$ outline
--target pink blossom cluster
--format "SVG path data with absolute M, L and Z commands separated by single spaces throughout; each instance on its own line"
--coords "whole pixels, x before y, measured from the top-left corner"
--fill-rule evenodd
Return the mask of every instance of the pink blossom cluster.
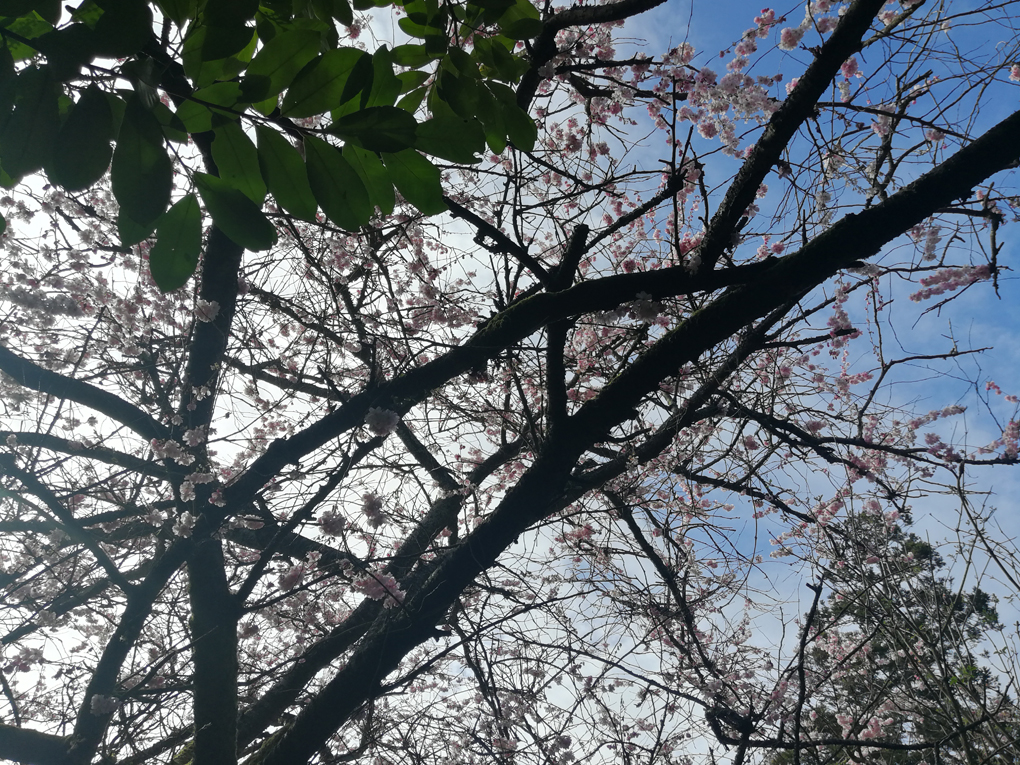
M 491 741 L 491 746 L 496 753 L 504 756 L 511 755 L 516 751 L 518 745 L 516 740 L 503 737 L 493 737 Z
M 157 459 L 172 459 L 179 464 L 186 466 L 192 464 L 195 460 L 195 456 L 187 452 L 180 443 L 172 439 L 161 440 L 153 438 L 150 442 L 150 446 Z
M 320 516 L 318 523 L 323 532 L 331 536 L 341 536 L 347 528 L 347 519 L 342 515 L 332 511 L 327 511 Z
M 985 264 L 980 265 L 957 267 L 943 269 L 932 275 L 921 279 L 920 283 L 925 289 L 920 290 L 911 295 L 910 299 L 916 303 L 944 293 L 953 291 L 990 278 L 992 274 L 990 265 Z
M 111 696 L 99 694 L 92 695 L 90 703 L 90 710 L 93 715 L 103 715 L 112 713 L 120 708 L 120 701 L 116 698 Z
M 892 126 L 892 117 L 895 113 L 895 108 L 891 106 L 880 105 L 875 108 L 881 113 L 873 120 L 871 127 L 872 130 L 877 136 L 884 137 L 888 135 Z
M 849 295 L 849 285 L 841 285 L 838 290 L 833 303 L 833 314 L 827 322 L 832 339 L 830 344 L 833 349 L 840 349 L 850 340 L 860 336 L 860 330 L 854 331 L 850 334 L 839 334 L 846 331 L 854 329 L 849 316 L 844 307 Z
M 218 301 L 207 301 L 199 298 L 196 302 L 195 315 L 198 321 L 206 323 L 213 322 L 219 313 L 220 307 Z
M 400 419 L 399 415 L 395 412 L 387 409 L 376 407 L 370 407 L 365 417 L 365 423 L 374 435 L 385 436 L 393 432 L 399 423 Z
M 799 44 L 806 30 L 806 27 L 788 28 L 782 30 L 780 36 L 779 49 L 787 51 L 794 50 Z
M 873 378 L 873 374 L 869 372 L 862 372 L 854 374 L 850 374 L 843 372 L 835 379 L 836 388 L 839 394 L 843 396 L 847 395 L 851 386 L 860 384 L 869 381 Z
M 591 539 L 595 533 L 589 523 L 573 529 L 564 533 L 556 538 L 557 542 L 577 543 Z
M 873 739 L 881 737 L 884 733 L 884 728 L 894 724 L 895 720 L 890 717 L 884 719 L 880 719 L 873 715 L 869 720 L 868 726 L 862 731 L 860 735 L 862 739 Z
M 805 33 L 813 27 L 819 34 L 824 35 L 832 31 L 836 27 L 837 19 L 830 15 L 833 9 L 833 0 L 816 0 L 806 6 L 804 20 L 796 27 L 788 27 L 783 29 L 780 34 L 779 49 L 789 51 L 794 50 L 800 43 Z
M 759 38 L 763 38 L 767 37 L 772 28 L 784 19 L 777 19 L 774 10 L 770 8 L 763 8 L 758 16 L 754 18 L 756 28 L 748 31 L 745 35 L 752 33 Z
M 955 462 L 960 461 L 961 457 L 952 446 L 944 443 L 941 437 L 934 433 L 930 432 L 925 434 L 925 442 L 927 446 L 927 451 L 932 455 L 951 462 Z
M 653 323 L 663 310 L 663 306 L 660 302 L 653 300 L 651 295 L 644 292 L 637 293 L 636 299 L 630 305 L 628 315 L 631 319 L 648 324 Z
M 41 649 L 34 647 L 23 647 L 14 658 L 11 659 L 3 668 L 4 673 L 25 672 L 31 671 L 34 665 L 42 663 L 44 657 Z
M 173 525 L 172 530 L 175 535 L 184 538 L 190 537 L 198 518 L 188 511 L 184 511 L 178 516 Z
M 306 573 L 306 564 L 302 563 L 294 566 L 280 575 L 278 582 L 279 589 L 285 592 L 292 590 L 301 583 Z
M 383 498 L 372 492 L 367 492 L 362 497 L 362 513 L 366 516 L 368 524 L 374 528 L 378 527 L 384 523 L 386 517 L 383 511 Z
M 1020 452 L 1020 423 L 1016 420 L 1010 420 L 1004 429 L 1001 441 L 1006 456 L 1012 459 L 1016 458 Z
M 210 472 L 195 472 L 188 476 L 182 483 L 179 490 L 180 499 L 185 502 L 195 500 L 195 486 L 199 484 L 206 484 L 215 481 L 215 475 Z
M 930 261 L 935 259 L 938 244 L 941 240 L 941 228 L 933 223 L 926 225 L 917 225 L 910 229 L 909 234 L 911 238 L 914 242 L 924 242 L 924 261 Z
M 756 27 L 747 30 L 734 48 L 735 57 L 727 63 L 727 72 L 720 77 L 716 71 L 705 66 L 692 75 L 688 69 L 694 50 L 687 44 L 675 50 L 676 55 L 663 60 L 660 66 L 648 70 L 648 77 L 660 77 L 659 82 L 652 89 L 660 98 L 648 102 L 647 110 L 658 128 L 669 131 L 670 123 L 662 114 L 663 109 L 669 104 L 675 91 L 686 93 L 687 103 L 676 112 L 679 119 L 694 124 L 702 137 L 709 139 L 718 138 L 724 146 L 724 153 L 734 156 L 740 156 L 734 118 L 747 120 L 761 116 L 767 117 L 778 108 L 778 101 L 769 97 L 768 88 L 781 80 L 781 75 L 752 78 L 742 72 L 749 64 L 748 57 L 757 50 L 756 38 L 767 36 L 769 29 L 777 23 L 774 12 L 766 8 L 756 19 Z
M 355 589 L 361 592 L 371 599 L 376 601 L 385 600 L 384 607 L 391 608 L 403 603 L 405 595 L 392 575 L 379 571 L 367 573 L 368 574 L 354 581 L 353 585 Z

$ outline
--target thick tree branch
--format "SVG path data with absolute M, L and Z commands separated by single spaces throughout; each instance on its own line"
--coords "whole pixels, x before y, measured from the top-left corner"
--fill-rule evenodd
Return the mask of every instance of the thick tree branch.
M 24 387 L 52 396 L 57 399 L 73 401 L 103 414 L 148 439 L 167 437 L 167 429 L 148 414 L 114 394 L 87 383 L 55 373 L 17 355 L 0 345 L 0 370 Z
M 885 4 L 885 0 L 855 0 L 841 17 L 834 31 L 819 49 L 813 62 L 799 78 L 796 86 L 771 118 L 763 134 L 738 172 L 707 228 L 699 249 L 702 271 L 712 270 L 722 254 L 729 246 L 738 222 L 753 202 L 760 186 L 769 172 L 781 158 L 781 154 L 802 124 L 815 114 L 819 100 L 829 87 L 845 61 L 862 48 L 862 41 L 876 16 Z
M 551 498 L 562 494 L 576 458 L 605 435 L 664 378 L 770 312 L 775 312 L 763 326 L 765 332 L 794 301 L 858 258 L 874 256 L 883 245 L 988 176 L 1011 165 L 1020 155 L 1020 147 L 1011 138 L 1020 127 L 1020 112 L 1009 117 L 951 159 L 873 209 L 845 218 L 824 234 L 763 273 L 754 287 L 732 288 L 670 332 L 604 388 L 602 393 L 571 418 L 574 427 L 564 430 L 564 436 L 547 442 L 530 470 L 510 489 L 496 511 L 464 540 L 464 544 L 443 555 L 426 582 L 409 593 L 403 605 L 372 626 L 343 669 L 309 702 L 292 727 L 256 758 L 261 764 L 276 765 L 307 759 L 374 691 L 382 677 L 395 669 L 404 655 L 429 637 L 438 621 L 463 589 L 495 560 L 519 534 L 550 511 Z
M 474 241 L 493 253 L 504 253 L 510 255 L 533 273 L 540 283 L 545 284 L 549 281 L 550 277 L 549 273 L 545 267 L 528 253 L 527 249 L 517 244 L 496 227 L 486 221 L 474 212 L 444 195 L 444 200 L 453 215 L 470 223 L 476 228 L 477 234 Z M 490 239 L 494 243 L 491 247 L 484 245 L 484 239 Z
M 177 541 L 154 563 L 151 571 L 144 581 L 133 588 L 114 631 L 104 648 L 86 688 L 82 704 L 77 715 L 71 740 L 68 762 L 72 765 L 87 765 L 93 758 L 112 717 L 111 713 L 97 713 L 92 710 L 92 698 L 97 695 L 116 698 L 118 676 L 125 660 L 133 649 L 155 601 L 166 584 L 185 561 L 191 542 L 182 539 Z
M 0 759 L 31 765 L 67 765 L 70 761 L 67 755 L 69 741 L 67 737 L 50 735 L 32 729 L 16 727 L 0 724 Z
M 192 615 L 193 660 L 194 664 L 193 699 L 195 738 L 193 765 L 230 765 L 237 762 L 237 622 L 240 612 L 227 581 L 221 543 L 216 539 L 208 538 L 194 545 L 188 561 L 189 593 Z
M 80 523 L 49 489 L 33 474 L 17 467 L 13 455 L 0 454 L 0 474 L 5 474 L 19 481 L 31 494 L 35 495 L 58 520 L 61 528 L 71 539 L 85 547 L 93 556 L 106 573 L 110 580 L 126 593 L 130 593 L 133 588 L 116 565 L 90 534 L 84 530 Z
M 527 111 L 542 79 L 538 71 L 540 67 L 556 56 L 557 52 L 555 40 L 559 32 L 572 26 L 588 26 L 613 22 L 631 18 L 653 9 L 662 4 L 666 0 L 616 0 L 618 1 L 596 6 L 575 6 L 558 12 L 544 20 L 542 31 L 532 44 L 531 51 L 531 67 L 523 77 L 517 91 L 517 104 Z
M 38 447 L 50 451 L 63 453 L 71 457 L 93 460 L 127 469 L 133 472 L 157 478 L 165 478 L 172 474 L 183 474 L 183 470 L 174 464 L 164 465 L 151 460 L 147 460 L 103 446 L 86 446 L 82 443 L 46 433 L 0 430 L 0 440 L 5 442 L 13 436 L 18 445 Z

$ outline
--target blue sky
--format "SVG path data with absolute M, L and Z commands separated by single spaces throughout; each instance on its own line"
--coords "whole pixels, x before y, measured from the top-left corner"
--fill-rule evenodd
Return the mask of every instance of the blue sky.
M 955 344 L 960 349 L 992 347 L 988 352 L 929 365 L 919 363 L 898 369 L 897 383 L 888 390 L 888 401 L 923 412 L 956 404 L 968 407 L 967 414 L 939 423 L 937 429 L 946 439 L 963 437 L 974 447 L 1001 436 L 981 399 L 989 398 L 994 414 L 1003 425 L 1015 409 L 1001 397 L 984 392 L 983 382 L 995 380 L 1007 394 L 1020 394 L 1020 278 L 1012 270 L 1000 272 L 998 298 L 988 283 L 976 285 L 941 311 L 923 311 L 935 303 L 913 304 L 908 295 L 918 288 L 896 287 L 887 313 L 895 319 L 896 332 L 885 335 L 894 355 L 946 353 Z M 687 41 L 699 51 L 692 64 L 722 71 L 729 56 L 718 58 L 752 26 L 764 0 L 671 0 L 627 27 L 627 36 L 647 41 L 635 47 L 652 55 Z M 1020 473 L 1016 467 L 974 468 L 967 473 L 974 489 L 991 495 L 975 497 L 975 503 L 998 507 L 997 520 L 1007 536 L 1020 536 L 1020 515 L 1015 498 L 1020 494 Z M 954 497 L 934 495 L 914 503 L 915 530 L 935 542 L 953 537 L 959 503 Z M 1020 87 L 1004 83 L 994 86 L 970 129 L 976 135 L 1017 107 Z M 802 72 L 812 57 L 806 50 L 766 52 L 767 44 L 762 45 L 751 74 L 771 74 L 780 70 L 788 81 Z M 1000 27 L 968 27 L 959 23 L 948 30 L 952 44 L 969 53 L 983 47 L 994 55 L 997 34 L 1008 32 Z M 1000 265 L 1006 269 L 1016 268 L 1018 223 L 1010 223 L 999 229 Z M 736 168 L 735 162 L 718 156 L 710 159 L 707 172 L 717 183 Z M 774 6 L 777 16 L 787 15 L 789 27 L 798 24 L 803 16 L 803 3 Z M 877 54 L 861 55 L 861 67 L 868 75 L 881 74 Z M 663 154 L 659 138 L 652 137 L 646 152 L 650 163 Z M 755 525 L 749 522 L 737 532 L 750 545 Z M 794 599 L 810 596 L 796 580 L 788 596 Z M 1008 585 L 988 583 L 986 588 L 1009 595 Z M 769 552 L 767 534 L 756 540 L 760 551 Z M 955 9 L 975 9 L 980 2 L 955 3 Z M 766 569 L 789 574 L 787 564 L 777 564 Z M 1017 614 L 1004 607 L 1003 620 L 1009 623 Z M 862 368 L 873 364 L 873 360 L 861 355 L 858 362 Z M 1000 189 L 1007 182 L 1003 177 L 997 185 Z M 772 174 L 767 183 L 778 183 Z M 931 65 L 938 71 L 939 61 Z

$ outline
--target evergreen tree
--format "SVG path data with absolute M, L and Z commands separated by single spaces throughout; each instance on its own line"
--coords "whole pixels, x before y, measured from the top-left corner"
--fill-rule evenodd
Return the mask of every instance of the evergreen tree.
M 845 742 L 782 751 L 773 758 L 773 765 L 867 762 L 894 765 L 1008 763 L 1020 756 L 1014 701 L 1002 688 L 997 675 L 985 664 L 989 654 L 983 640 L 991 631 L 1001 630 L 995 597 L 976 586 L 967 591 L 955 586 L 944 559 L 929 543 L 911 531 L 907 515 L 890 525 L 884 516 L 864 515 L 854 518 L 839 537 L 830 539 L 834 561 L 822 580 L 831 593 L 809 615 L 807 649 L 802 655 L 805 696 L 802 712 L 802 741 L 841 740 Z M 872 549 L 862 549 L 861 540 L 871 540 Z

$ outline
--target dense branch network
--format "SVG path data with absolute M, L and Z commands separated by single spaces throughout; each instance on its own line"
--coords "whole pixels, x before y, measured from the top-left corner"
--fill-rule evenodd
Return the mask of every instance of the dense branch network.
M 156 247 L 148 237 L 127 248 L 107 180 L 81 193 L 25 187 L 1 201 L 11 225 L 4 242 L 10 275 L 1 284 L 3 619 L 1 758 L 27 763 L 214 763 L 451 762 L 692 761 L 710 740 L 740 764 L 753 755 L 774 762 L 941 754 L 972 765 L 1015 752 L 1016 711 L 1007 689 L 971 646 L 998 638 L 995 608 L 980 589 L 954 594 L 939 555 L 906 530 L 917 498 L 948 491 L 967 509 L 971 556 L 987 555 L 987 519 L 967 499 L 965 469 L 1018 462 L 1017 398 L 991 381 L 982 391 L 990 443 L 947 434 L 958 406 L 917 413 L 891 394 L 919 364 L 962 363 L 976 348 L 893 353 L 891 303 L 969 296 L 1007 267 L 995 234 L 1017 201 L 1007 190 L 1020 157 L 1020 111 L 990 121 L 949 118 L 948 99 L 977 111 L 1020 81 L 1010 4 L 960 11 L 870 0 L 810 3 L 799 27 L 766 9 L 732 46 L 727 72 L 719 77 L 687 42 L 655 58 L 616 49 L 615 30 L 661 3 L 623 0 L 599 6 L 519 8 L 523 70 L 504 79 L 540 129 L 533 149 L 488 130 L 485 161 L 443 164 L 446 217 L 426 217 L 412 185 L 356 227 L 266 204 L 278 242 L 264 253 L 247 250 L 220 207 L 205 230 L 195 286 L 164 294 L 142 265 Z M 240 69 L 210 86 L 167 8 L 166 34 L 146 42 L 145 59 L 162 68 L 135 81 L 178 109 L 228 91 Z M 409 3 L 400 29 L 436 28 L 494 71 L 511 51 L 491 48 L 512 22 Z M 771 645 L 752 640 L 752 623 L 777 611 L 764 548 L 811 590 L 808 614 Z M 271 105 L 242 113 L 240 125 L 305 140 L 303 161 L 332 135 L 375 157 L 322 116 L 289 119 Z M 176 158 L 182 197 L 193 177 L 227 179 L 230 166 L 212 120 Z M 455 53 L 432 94 L 404 107 L 452 120 L 451 104 L 486 100 Z M 973 19 L 999 25 L 1009 44 L 962 57 L 939 25 Z M 784 86 L 778 74 L 751 76 L 751 56 L 768 43 L 798 78 Z M 429 61 L 428 42 L 397 57 L 396 88 L 426 87 L 411 60 Z M 670 159 L 649 161 L 634 134 L 647 114 Z M 387 52 L 369 64 L 363 107 L 394 72 Z M 369 17 L 327 23 L 351 53 Z M 115 82 L 93 65 L 80 90 Z M 998 549 L 993 560 L 1008 577 L 1010 560 Z

